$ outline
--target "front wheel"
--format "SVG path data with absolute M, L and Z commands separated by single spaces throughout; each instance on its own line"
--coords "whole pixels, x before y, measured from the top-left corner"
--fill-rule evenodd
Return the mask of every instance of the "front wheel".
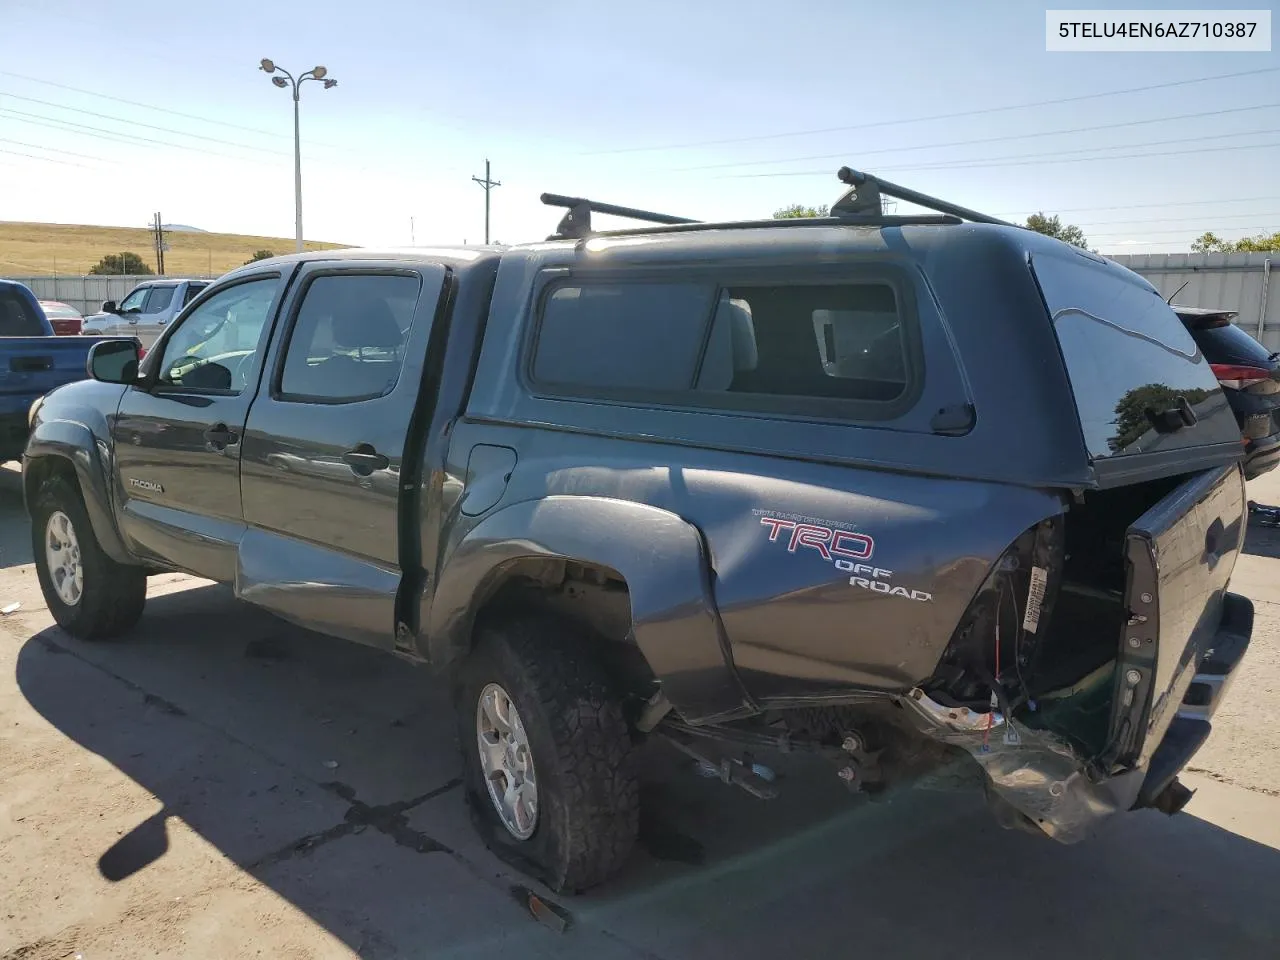
M 559 892 L 578 892 L 604 881 L 620 869 L 633 847 L 638 829 L 638 786 L 630 760 L 631 741 L 621 706 L 592 658 L 590 641 L 574 636 L 571 626 L 556 619 L 532 616 L 480 627 L 474 649 L 461 667 L 455 688 L 455 705 L 468 799 L 491 849 Z
M 32 509 L 32 546 L 39 581 L 46 604 L 58 625 L 72 635 L 84 640 L 106 639 L 120 635 L 136 624 L 142 613 L 146 597 L 147 577 L 144 569 L 117 563 L 103 551 L 97 540 L 78 490 L 62 477 L 46 480 L 40 487 Z

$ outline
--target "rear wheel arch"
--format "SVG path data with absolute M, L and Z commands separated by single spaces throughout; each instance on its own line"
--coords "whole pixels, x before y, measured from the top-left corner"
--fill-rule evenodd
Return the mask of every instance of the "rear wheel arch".
M 743 710 L 748 701 L 735 673 L 711 589 L 710 566 L 701 532 L 677 514 L 645 504 L 600 497 L 555 496 L 511 505 L 492 514 L 467 533 L 445 559 L 430 606 L 423 619 L 423 653 L 438 667 L 452 663 L 469 650 L 478 615 L 515 586 L 564 581 L 562 570 L 577 572 L 624 588 L 632 622 L 629 634 L 676 710 L 693 722 Z M 600 633 L 603 604 L 596 602 L 586 620 Z

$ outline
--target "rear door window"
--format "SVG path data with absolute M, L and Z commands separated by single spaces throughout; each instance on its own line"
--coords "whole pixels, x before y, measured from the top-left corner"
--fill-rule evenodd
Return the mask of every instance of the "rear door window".
M 174 286 L 157 286 L 152 288 L 146 302 L 144 312 L 148 314 L 158 313 L 168 308 L 172 301 L 175 290 Z
M 187 286 L 183 300 L 183 306 L 191 302 L 201 291 L 207 287 L 207 284 L 200 284 L 192 283 Z
M 280 385 L 282 399 L 315 399 L 330 402 L 346 402 L 386 396 L 394 388 L 400 374 L 421 285 L 419 276 L 346 274 L 317 276 L 305 290 L 286 350 Z

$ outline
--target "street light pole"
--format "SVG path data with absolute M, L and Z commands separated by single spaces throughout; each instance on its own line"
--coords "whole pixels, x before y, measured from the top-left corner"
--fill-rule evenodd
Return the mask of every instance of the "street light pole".
M 300 100 L 296 83 L 293 90 L 295 157 L 295 199 L 296 227 L 296 251 L 301 253 L 304 248 L 302 214 L 302 195 L 300 149 Z
M 322 82 L 324 89 L 329 89 L 337 85 L 337 80 L 327 77 L 327 67 L 317 66 L 296 78 L 269 59 L 263 58 L 260 63 L 260 69 L 269 74 L 279 74 L 283 76 L 272 76 L 272 83 L 281 89 L 291 88 L 294 107 L 295 177 L 296 250 L 301 253 L 304 247 L 302 217 L 301 163 L 300 154 L 300 87 L 306 80 L 314 80 Z

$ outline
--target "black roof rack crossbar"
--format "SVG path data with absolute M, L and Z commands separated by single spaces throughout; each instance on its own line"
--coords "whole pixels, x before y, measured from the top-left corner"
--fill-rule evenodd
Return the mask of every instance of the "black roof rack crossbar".
M 973 222 L 1010 226 L 1016 226 L 1011 223 L 884 180 L 844 165 L 837 173 L 838 179 L 851 187 L 831 209 L 831 215 L 839 217 L 877 215 L 881 213 L 881 196 L 888 196 Z
M 711 230 L 785 229 L 794 228 L 865 226 L 886 227 L 898 227 L 912 225 L 959 225 L 965 221 L 953 215 L 931 214 L 901 216 L 893 215 L 865 216 L 851 215 L 816 218 L 794 218 L 735 221 L 695 221 L 662 226 L 656 225 L 594 232 L 593 236 L 608 237 L 623 237 L 673 233 L 684 233 Z M 557 236 L 549 239 L 565 239 Z
M 909 224 L 952 223 L 964 221 L 1013 227 L 1017 225 L 879 178 L 843 165 L 836 174 L 849 188 L 831 208 L 828 216 L 766 221 L 749 221 L 714 223 L 579 198 L 547 193 L 541 194 L 541 201 L 546 205 L 566 208 L 566 212 L 549 240 L 582 239 L 593 235 L 591 216 L 592 212 L 648 222 L 684 230 L 773 226 L 862 225 L 895 226 Z M 941 213 L 942 217 L 920 216 L 888 216 L 882 210 L 882 196 L 895 198 Z M 641 227 L 621 230 L 599 231 L 611 235 L 662 232 L 659 227 Z
M 555 234 L 547 239 L 553 240 L 566 239 L 581 239 L 592 234 L 591 213 L 597 213 L 662 224 L 691 224 L 699 222 L 692 219 L 579 198 L 543 193 L 540 200 L 546 205 L 567 208 L 567 212 L 559 223 Z

